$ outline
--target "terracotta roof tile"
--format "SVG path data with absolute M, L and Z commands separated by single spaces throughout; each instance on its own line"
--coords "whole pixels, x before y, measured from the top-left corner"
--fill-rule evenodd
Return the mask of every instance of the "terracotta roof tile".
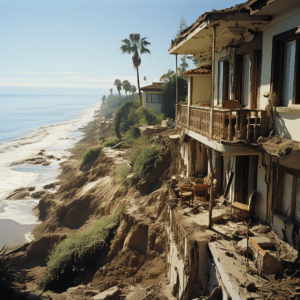
M 150 90 L 161 91 L 163 88 L 163 83 L 153 83 L 152 85 L 146 86 L 141 88 L 141 90 L 148 91 L 146 90 Z
M 211 70 L 210 68 L 198 67 L 199 68 L 192 69 L 187 71 L 183 73 L 184 76 L 193 75 L 207 75 L 211 74 Z

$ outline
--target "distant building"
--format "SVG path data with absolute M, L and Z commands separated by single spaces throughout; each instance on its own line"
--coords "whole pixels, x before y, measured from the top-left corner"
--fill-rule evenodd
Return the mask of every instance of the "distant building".
M 163 113 L 162 112 L 162 95 L 163 83 L 165 82 L 153 82 L 152 85 L 147 86 L 140 88 L 143 92 L 142 99 L 143 107 L 147 109 L 153 109 L 159 114 Z

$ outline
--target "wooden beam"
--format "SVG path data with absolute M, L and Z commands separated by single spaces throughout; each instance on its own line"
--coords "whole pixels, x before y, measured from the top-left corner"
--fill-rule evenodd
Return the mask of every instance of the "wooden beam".
M 224 15 L 224 16 L 220 18 L 220 20 L 229 21 L 233 21 L 252 22 L 261 22 L 266 23 L 271 21 L 272 20 L 272 16 L 266 15 L 262 15 L 250 16 L 248 12 L 242 13 L 241 12 L 239 13 Z

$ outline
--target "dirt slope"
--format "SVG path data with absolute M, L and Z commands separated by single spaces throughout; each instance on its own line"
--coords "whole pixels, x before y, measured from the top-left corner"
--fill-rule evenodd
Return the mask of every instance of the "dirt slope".
M 89 270 L 74 279 L 72 288 L 61 294 L 50 293 L 47 297 L 54 299 L 90 299 L 94 294 L 116 285 L 122 287 L 123 294 L 127 294 L 128 298 L 137 291 L 153 284 L 152 292 L 156 299 L 172 299 L 166 288 L 166 274 L 167 268 L 165 256 L 165 231 L 164 226 L 168 197 L 168 178 L 177 171 L 178 162 L 176 152 L 170 150 L 178 145 L 168 140 L 168 134 L 174 134 L 174 130 L 170 129 L 153 138 L 165 139 L 165 149 L 162 162 L 138 185 L 127 190 L 122 187 L 114 170 L 120 164 L 128 162 L 128 149 L 112 150 L 101 147 L 98 161 L 85 168 L 81 168 L 81 157 L 88 147 L 99 147 L 98 137 L 102 135 L 107 136 L 111 135 L 111 128 L 109 124 L 99 124 L 91 123 L 85 130 L 87 134 L 72 150 L 73 156 L 66 162 L 62 164 L 62 172 L 59 178 L 61 187 L 53 194 L 46 194 L 41 200 L 36 210 L 38 215 L 43 222 L 35 228 L 34 233 L 36 239 L 23 250 L 12 255 L 19 268 L 24 270 L 26 274 L 26 279 L 23 286 L 24 291 L 36 292 L 37 286 L 42 274 L 45 270 L 46 257 L 50 249 L 65 238 L 67 233 L 87 228 L 99 217 L 113 213 L 118 207 L 125 204 L 126 208 L 121 214 L 120 223 L 107 256 L 102 263 L 103 267 L 97 270 Z M 158 189 L 151 193 L 154 186 Z

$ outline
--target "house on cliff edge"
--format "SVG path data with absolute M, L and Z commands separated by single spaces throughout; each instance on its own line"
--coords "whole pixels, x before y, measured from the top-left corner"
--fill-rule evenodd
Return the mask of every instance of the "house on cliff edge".
M 229 203 L 249 204 L 250 195 L 255 192 L 253 215 L 255 219 L 268 226 L 295 250 L 299 250 L 300 229 L 300 8 L 299 0 L 251 0 L 224 10 L 215 10 L 202 14 L 198 20 L 186 29 L 173 41 L 168 51 L 173 55 L 194 55 L 199 61 L 196 69 L 187 71 L 184 75 L 188 77 L 188 104 L 176 104 L 176 126 L 181 128 L 181 155 L 186 167 L 185 176 L 205 176 L 211 172 L 206 150 L 211 151 L 213 172 L 215 176 L 217 193 L 222 196 L 227 188 Z M 240 299 L 245 298 L 238 292 L 239 288 L 226 281 L 222 285 L 226 291 L 224 298 Z M 178 299 L 183 295 L 188 281 L 184 276 L 180 279 Z M 203 264 L 199 272 L 203 287 L 206 279 L 203 275 L 210 268 Z M 169 278 L 179 278 L 171 266 Z M 217 273 L 222 274 L 223 270 L 217 267 Z M 214 256 L 212 250 L 209 255 Z

